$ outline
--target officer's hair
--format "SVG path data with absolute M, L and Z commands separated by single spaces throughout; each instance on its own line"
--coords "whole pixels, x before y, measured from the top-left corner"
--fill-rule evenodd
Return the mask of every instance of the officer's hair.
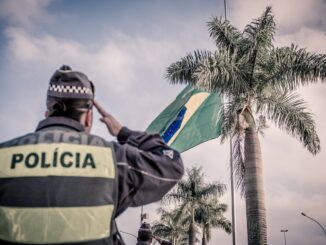
M 80 121 L 81 115 L 86 111 L 90 109 L 91 109 L 93 104 L 91 100 L 87 99 L 73 99 L 69 98 L 67 99 L 61 98 L 57 98 L 48 96 L 47 99 L 46 106 L 47 104 L 47 109 L 49 113 L 49 117 L 60 116 L 61 116 L 73 119 L 77 121 Z

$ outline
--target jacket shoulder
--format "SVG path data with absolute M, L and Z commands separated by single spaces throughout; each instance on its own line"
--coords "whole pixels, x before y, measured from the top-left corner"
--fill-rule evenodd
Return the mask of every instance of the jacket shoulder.
M 88 145 L 106 147 L 112 147 L 112 142 L 107 141 L 103 138 L 99 136 L 91 134 L 80 132 L 71 131 L 53 130 L 48 130 L 44 131 L 40 131 L 26 134 L 27 135 L 20 136 L 2 143 L 0 143 L 0 148 L 32 144 L 39 144 L 46 143 L 44 144 L 57 143 L 62 143 L 75 144 Z
M 0 148 L 15 146 L 20 145 L 19 143 L 23 142 L 25 138 L 28 139 L 35 133 L 29 133 L 22 136 L 19 136 L 9 140 L 0 143 Z

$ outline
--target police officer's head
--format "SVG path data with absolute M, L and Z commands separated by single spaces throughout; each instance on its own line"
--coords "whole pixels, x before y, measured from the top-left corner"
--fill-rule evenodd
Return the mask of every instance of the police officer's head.
M 87 132 L 89 132 L 92 126 L 93 115 L 92 114 L 92 110 L 94 95 L 94 88 L 93 84 L 86 75 L 82 73 L 77 71 L 73 71 L 69 66 L 63 65 L 58 71 L 57 69 L 51 78 L 49 86 L 47 93 L 47 109 L 46 116 L 49 117 L 57 116 L 61 116 L 73 119 L 78 121 L 85 126 Z

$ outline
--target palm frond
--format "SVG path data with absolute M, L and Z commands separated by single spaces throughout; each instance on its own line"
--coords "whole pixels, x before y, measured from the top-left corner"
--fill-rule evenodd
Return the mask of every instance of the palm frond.
M 170 237 L 173 230 L 168 226 L 162 223 L 156 222 L 152 225 L 152 230 L 154 235 L 157 236 L 161 237 L 168 238 Z
M 259 116 L 256 121 L 257 123 L 257 132 L 261 134 L 263 137 L 264 135 L 264 130 L 268 128 L 270 126 L 267 123 L 266 117 L 263 115 L 259 115 Z
M 188 235 L 184 235 L 181 239 L 179 239 L 177 244 L 175 245 L 189 245 L 189 239 Z
M 228 20 L 224 21 L 221 20 L 221 18 L 214 17 L 212 20 L 207 23 L 208 25 L 210 35 L 214 40 L 216 45 L 220 50 L 225 49 L 230 50 L 232 54 L 238 47 L 239 42 L 241 42 L 241 38 L 242 38 L 241 34 L 238 29 L 231 25 L 229 21 Z
M 245 77 L 246 77 L 246 73 L 242 70 L 240 70 L 240 64 L 237 60 L 235 56 L 231 54 L 230 50 L 220 50 L 219 52 L 215 52 L 213 56 L 207 59 L 203 59 L 194 72 L 193 77 L 195 80 L 194 84 L 198 87 L 207 91 L 214 92 L 219 92 L 225 95 L 229 95 L 230 96 L 236 94 L 240 96 L 247 93 L 249 89 L 249 87 Z
M 262 98 L 258 98 L 258 102 L 257 111 L 260 112 L 266 113 L 269 118 L 279 127 L 283 129 L 287 132 L 293 136 L 298 138 L 308 150 L 310 152 L 315 155 L 320 151 L 320 141 L 318 136 L 316 132 L 315 123 L 312 117 L 312 114 L 306 111 L 307 106 L 303 99 L 300 99 L 296 93 L 285 93 L 281 94 L 275 93 L 268 97 Z
M 271 85 L 274 87 L 278 87 L 286 91 L 291 91 L 295 89 L 300 85 L 304 85 L 316 82 L 320 79 L 322 81 L 326 81 L 326 54 L 317 54 L 308 52 L 304 49 L 300 49 L 296 46 L 292 44 L 290 47 L 278 48 L 273 49 L 270 56 L 268 62 L 262 67 L 266 74 L 264 80 L 266 81 L 265 85 Z
M 200 197 L 207 199 L 210 196 L 218 197 L 223 195 L 225 193 L 226 189 L 226 185 L 218 183 L 211 183 L 213 184 L 208 184 L 202 188 L 197 192 L 197 196 Z
M 185 178 L 181 180 L 173 190 L 163 198 L 177 205 L 177 208 L 171 211 L 167 211 L 162 208 L 158 210 L 161 214 L 161 222 L 167 226 L 174 224 L 179 224 L 174 229 L 187 227 L 187 232 L 193 231 L 188 229 L 194 226 L 194 221 L 202 226 L 208 222 L 210 224 L 210 219 L 218 219 L 223 217 L 223 213 L 227 211 L 227 205 L 218 203 L 218 199 L 226 190 L 226 185 L 216 182 L 206 183 L 204 174 L 201 167 L 187 168 Z M 208 237 L 208 241 L 210 238 L 210 227 L 215 228 L 209 225 Z M 183 240 L 178 239 L 179 244 L 183 244 Z M 178 235 L 173 232 L 171 233 L 175 238 Z
M 267 51 L 274 45 L 272 43 L 275 32 L 275 23 L 274 18 L 271 7 L 267 7 L 262 16 L 245 27 L 243 35 L 250 41 L 250 48 L 248 51 L 248 61 L 252 68 L 252 72 L 251 73 L 253 78 L 255 70 L 257 61 L 261 59 L 263 60 L 268 53 Z
M 223 227 L 228 226 L 226 225 L 231 223 L 223 216 L 223 213 L 227 211 L 227 206 L 228 205 L 219 203 L 217 198 L 214 198 L 210 200 L 206 200 L 206 202 L 203 202 L 199 205 L 195 211 L 195 221 L 201 225 L 203 229 L 203 234 L 207 239 L 208 242 L 210 239 L 211 228 L 221 228 L 227 231 L 228 229 L 224 229 Z
M 221 122 L 221 142 L 224 142 L 229 136 L 233 135 L 233 134 L 237 127 L 239 110 L 240 111 L 243 109 L 247 102 L 246 99 L 238 97 L 239 98 L 232 98 L 229 102 L 225 103 L 224 104 L 221 108 L 219 113 L 219 117 Z
M 221 213 L 223 213 L 227 211 L 228 209 L 228 205 L 223 203 L 218 203 L 218 202 L 217 200 L 218 206 L 214 207 L 213 208 L 214 212 Z
M 181 58 L 181 60 L 171 64 L 167 69 L 166 76 L 167 79 L 173 84 L 179 83 L 184 84 L 188 84 L 188 83 L 192 84 L 196 83 L 193 76 L 194 72 L 202 61 L 205 60 L 211 59 L 213 55 L 210 51 L 201 50 L 197 50 L 192 54 L 190 53 L 186 56 Z
M 160 237 L 167 239 L 173 240 L 175 245 L 179 245 L 184 244 L 183 241 L 184 239 L 187 235 L 188 228 L 184 223 L 184 217 L 179 214 L 183 212 L 184 211 L 180 208 L 182 207 L 171 210 L 172 211 L 168 211 L 165 209 L 161 208 L 157 211 L 161 214 L 160 221 L 155 221 L 152 226 L 153 234 Z
M 174 192 L 169 193 L 163 197 L 162 202 L 163 204 L 170 203 L 180 203 L 186 200 L 185 195 L 182 193 L 174 191 Z
M 236 130 L 236 132 L 233 137 L 232 140 L 232 158 L 233 170 L 236 178 L 236 187 L 238 190 L 239 188 L 242 195 L 244 194 L 244 176 L 245 172 L 244 161 L 244 146 L 243 148 L 244 140 L 244 134 L 242 131 Z
M 232 232 L 232 228 L 231 223 L 228 219 L 224 217 L 220 217 L 219 219 L 216 219 L 212 221 L 212 226 L 216 227 L 221 228 L 225 231 L 230 234 Z

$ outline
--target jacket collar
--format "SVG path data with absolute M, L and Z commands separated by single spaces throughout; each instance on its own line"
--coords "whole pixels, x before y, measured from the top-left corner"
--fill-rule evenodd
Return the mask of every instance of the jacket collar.
M 85 127 L 77 121 L 69 118 L 63 117 L 49 117 L 39 122 L 38 127 L 37 125 L 36 131 L 39 131 L 45 128 L 51 127 L 58 126 L 69 128 L 79 132 L 83 132 L 85 131 Z

